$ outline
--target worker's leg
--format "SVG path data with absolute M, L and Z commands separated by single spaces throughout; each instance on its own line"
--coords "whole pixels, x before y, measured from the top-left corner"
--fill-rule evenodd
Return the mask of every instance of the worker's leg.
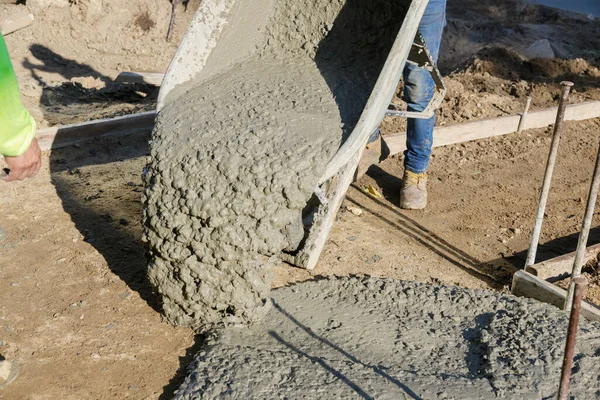
M 407 134 L 407 147 L 404 164 L 406 170 L 418 174 L 425 172 L 429 164 L 433 139 L 433 131 L 435 120 L 435 116 L 429 119 L 408 119 Z M 408 106 L 408 110 L 419 112 L 424 110 L 432 98 L 434 93 L 435 84 L 428 71 L 413 65 L 407 64 L 404 71 L 404 96 Z M 446 19 L 446 0 L 430 0 L 420 25 L 419 29 L 434 60 L 437 62 L 442 35 Z
M 435 116 L 429 119 L 408 119 L 407 126 L 407 148 L 404 161 L 405 171 L 400 196 L 400 207 L 407 209 L 422 209 L 426 207 L 427 201 L 427 177 L 425 173 L 428 167 L 431 154 Z M 409 111 L 421 112 L 425 109 L 433 96 L 435 88 L 435 84 L 429 72 L 422 68 L 407 63 L 404 72 L 404 96 Z M 446 0 L 430 0 L 420 25 L 419 29 L 433 58 L 437 62 L 443 29 L 445 25 Z

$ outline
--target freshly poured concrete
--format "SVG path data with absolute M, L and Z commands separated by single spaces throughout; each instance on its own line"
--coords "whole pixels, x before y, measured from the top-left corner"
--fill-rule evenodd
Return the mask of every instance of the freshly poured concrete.
M 216 72 L 215 62 L 221 62 L 226 49 L 215 50 L 216 61 L 209 59 L 206 66 L 211 73 L 176 89 L 179 97 L 167 103 L 159 114 L 151 145 L 152 157 L 146 173 L 145 212 L 146 238 L 150 246 L 149 277 L 162 301 L 165 315 L 170 322 L 203 331 L 226 324 L 248 323 L 259 320 L 269 308 L 269 275 L 272 262 L 283 250 L 294 251 L 303 233 L 297 222 L 328 162 L 358 120 L 401 24 L 407 2 L 320 0 L 307 2 L 294 0 L 261 0 L 256 4 L 270 5 L 268 22 L 260 32 L 263 40 L 251 39 L 259 43 L 251 56 L 223 71 Z M 228 32 L 225 43 L 236 43 L 234 32 Z
M 188 377 L 176 395 L 176 399 L 339 399 L 371 398 L 382 399 L 533 399 L 556 398 L 568 321 L 567 316 L 554 307 L 528 300 L 487 292 L 378 279 L 340 278 L 308 282 L 274 291 L 272 295 L 273 308 L 261 323 L 251 328 L 228 328 L 212 335 L 192 365 Z M 580 325 L 570 394 L 577 399 L 600 399 L 600 324 L 583 320 Z

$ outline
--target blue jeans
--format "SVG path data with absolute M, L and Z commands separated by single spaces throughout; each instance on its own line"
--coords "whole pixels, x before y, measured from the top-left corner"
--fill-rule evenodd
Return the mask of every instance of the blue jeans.
M 435 117 L 428 119 L 408 119 L 407 128 L 407 149 L 405 153 L 404 167 L 414 173 L 422 173 L 427 170 L 431 155 Z M 433 96 L 435 85 L 430 73 L 426 70 L 413 65 L 407 64 L 403 72 L 404 80 L 404 98 L 407 103 L 409 111 L 422 112 Z M 446 0 L 430 0 L 420 24 L 419 29 L 433 58 L 437 62 L 443 30 L 446 23 Z

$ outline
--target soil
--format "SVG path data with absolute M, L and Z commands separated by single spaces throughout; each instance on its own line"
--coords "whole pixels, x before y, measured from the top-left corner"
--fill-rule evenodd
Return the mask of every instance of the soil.
M 4 208 L 0 223 L 9 236 L 0 246 L 0 354 L 20 364 L 20 377 L 0 394 L 1 399 L 49 399 L 168 398 L 182 381 L 184 371 L 202 342 L 190 329 L 173 328 L 161 319 L 158 304 L 146 279 L 145 248 L 141 241 L 141 173 L 149 151 L 147 135 L 99 140 L 45 154 L 44 167 L 36 180 L 0 186 L 0 202 Z M 351 188 L 314 274 L 282 264 L 276 267 L 273 286 L 278 287 L 324 275 L 364 275 L 506 291 L 513 271 L 523 266 L 552 130 L 542 129 L 435 149 L 430 174 L 430 205 L 426 211 L 408 212 L 398 209 L 399 178 L 402 174 L 401 156 L 386 160 Z M 23 98 L 42 127 L 154 108 L 156 88 L 113 85 L 102 77 L 113 78 L 120 70 L 164 71 L 198 2 L 191 0 L 187 14 L 180 9 L 173 43 L 164 42 L 170 2 L 102 0 L 103 13 L 84 21 L 82 10 L 96 1 L 62 2 L 36 12 L 36 23 L 6 37 L 22 88 Z M 531 87 L 534 91 L 533 109 L 556 105 L 559 80 L 569 78 L 578 84 L 570 102 L 599 99 L 598 56 L 592 51 L 599 22 L 573 19 L 538 20 L 523 23 L 496 16 L 497 2 L 455 2 L 449 6 L 449 28 L 463 34 L 445 38 L 446 54 L 452 46 L 465 52 L 441 60 L 449 91 L 438 122 L 444 124 L 520 112 Z M 574 251 L 599 140 L 600 120 L 566 123 L 537 261 Z M 466 20 L 495 32 L 514 32 L 521 25 L 581 34 L 583 28 L 590 34 L 572 41 L 569 60 L 512 60 L 516 50 L 495 50 L 498 44 L 480 31 L 454 28 Z M 134 22 L 146 10 L 156 25 L 145 31 Z M 383 130 L 389 133 L 403 131 L 402 124 L 387 119 Z M 589 244 L 600 242 L 600 225 L 595 218 Z M 372 184 L 384 197 L 375 199 L 362 190 Z M 0 7 L 2 14 L 24 6 L 3 3 Z M 484 51 L 469 47 L 472 43 L 492 47 Z M 358 207 L 364 212 L 358 217 L 346 208 Z M 108 89 L 94 88 L 106 84 Z
M 167 43 L 166 38 L 172 7 L 169 0 L 132 0 L 125 2 L 117 0 L 29 0 L 23 5 L 11 4 L 6 1 L 0 2 L 0 15 L 11 15 L 25 8 L 34 14 L 35 20 L 32 25 L 9 35 L 5 38 L 20 84 L 23 101 L 41 127 L 53 126 L 152 110 L 156 107 L 157 88 L 146 85 L 115 84 L 113 80 L 121 71 L 161 72 L 165 71 L 201 0 L 190 0 L 186 10 L 181 4 L 177 10 L 175 27 L 171 41 Z

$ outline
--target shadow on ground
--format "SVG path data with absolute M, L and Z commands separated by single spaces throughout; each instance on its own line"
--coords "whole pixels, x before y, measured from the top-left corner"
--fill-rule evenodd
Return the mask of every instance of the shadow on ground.
M 479 260 L 435 233 L 412 218 L 406 212 L 373 198 L 357 188 L 357 193 L 377 203 L 398 218 L 401 224 L 391 221 L 373 210 L 357 199 L 347 198 L 347 200 L 373 214 L 397 230 L 405 234 L 443 258 L 477 278 L 482 280 L 498 289 L 511 284 L 513 275 L 516 271 L 524 268 L 527 255 L 527 249 L 515 253 L 511 255 L 491 260 Z M 538 263 L 576 251 L 579 232 L 542 243 L 538 247 L 536 261 Z M 399 204 L 399 194 L 402 181 L 400 177 L 389 174 L 378 166 L 373 164 L 368 173 L 382 190 L 382 194 L 387 201 L 393 204 Z M 590 231 L 587 247 L 600 243 L 600 227 L 594 227 Z
M 406 235 L 444 259 L 478 279 L 487 283 L 492 287 L 500 289 L 512 279 L 512 275 L 515 271 L 512 266 L 508 266 L 503 263 L 499 265 L 488 262 L 483 262 L 472 256 L 457 246 L 453 245 L 450 241 L 440 236 L 399 209 L 384 202 L 374 198 L 357 188 L 355 193 L 364 198 L 378 203 L 378 205 L 394 215 L 395 221 L 370 208 L 359 198 L 346 197 L 346 200 L 374 215 L 389 225 L 394 229 Z M 401 185 L 401 178 L 389 174 L 374 164 L 369 170 L 369 175 L 373 177 L 381 189 L 384 198 L 393 204 L 399 204 L 399 193 Z
M 348 352 L 338 345 L 321 336 L 317 335 L 313 330 L 299 321 L 287 311 L 280 306 L 276 301 L 272 299 L 273 308 L 282 314 L 312 338 L 316 340 L 321 344 L 329 347 L 343 356 L 352 364 L 357 364 L 372 370 L 376 374 L 382 377 L 398 387 L 411 399 L 416 400 L 422 400 L 419 396 L 405 384 L 389 374 L 381 367 L 367 364 Z M 338 370 L 329 365 L 326 360 L 320 357 L 314 357 L 290 343 L 273 331 L 268 332 L 273 338 L 299 355 L 310 360 L 316 365 L 318 365 L 327 371 L 353 389 L 359 398 L 368 399 L 374 398 L 362 388 Z
M 197 335 L 194 339 L 194 343 L 191 347 L 187 349 L 185 354 L 179 358 L 179 367 L 174 377 L 170 380 L 168 384 L 163 387 L 163 393 L 158 398 L 158 400 L 169 400 L 173 398 L 176 390 L 181 386 L 188 374 L 189 369 L 195 357 L 201 349 L 204 343 L 205 337 L 201 335 Z
M 80 122 L 95 119 L 114 117 L 126 114 L 155 110 L 158 93 L 158 88 L 150 85 L 140 84 L 129 84 L 115 83 L 108 77 L 89 66 L 64 57 L 48 48 L 38 44 L 33 44 L 30 48 L 34 60 L 26 59 L 23 63 L 23 67 L 31 71 L 32 77 L 42 86 L 42 94 L 40 100 L 40 107 L 44 115 L 45 120 L 51 125 L 60 125 Z M 64 82 L 57 83 L 52 80 L 53 75 L 59 80 Z
M 51 178 L 64 209 L 70 215 L 75 226 L 83 236 L 83 240 L 89 243 L 104 257 L 110 270 L 141 296 L 155 311 L 160 311 L 160 307 L 147 279 L 145 249 L 141 239 L 141 219 L 142 213 L 141 194 L 142 190 L 141 175 L 145 156 L 148 151 L 148 135 L 134 135 L 121 138 L 110 138 L 91 141 L 79 146 L 53 150 L 50 159 Z
M 83 236 L 83 240 L 91 245 L 102 255 L 111 272 L 118 276 L 131 290 L 136 291 L 145 302 L 157 312 L 161 312 L 161 306 L 147 278 L 147 267 L 146 248 L 142 240 L 142 173 L 149 150 L 149 133 L 117 137 L 110 137 L 88 141 L 80 145 L 54 150 L 50 158 L 51 179 L 62 202 L 63 208 L 70 216 L 76 228 Z M 203 344 L 204 338 L 200 335 L 195 337 L 193 345 L 187 349 L 185 355 L 180 357 L 178 371 L 165 386 L 159 399 L 170 399 L 185 379 L 188 367 Z

